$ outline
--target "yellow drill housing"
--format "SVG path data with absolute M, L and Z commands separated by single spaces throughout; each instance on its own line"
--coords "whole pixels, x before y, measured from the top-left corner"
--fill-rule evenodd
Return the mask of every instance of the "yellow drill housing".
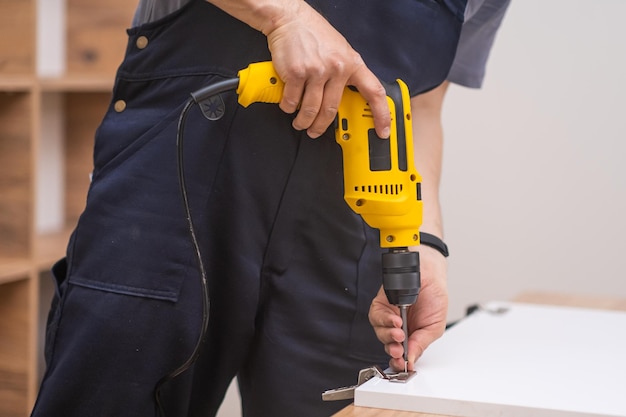
M 344 198 L 353 211 L 361 215 L 365 222 L 372 227 L 380 230 L 380 246 L 386 248 L 407 247 L 419 244 L 419 229 L 422 223 L 421 178 L 413 163 L 413 141 L 409 91 L 405 83 L 399 79 L 393 84 L 385 85 L 391 116 L 390 139 L 381 139 L 375 133 L 373 116 L 369 105 L 358 91 L 350 87 L 346 87 L 339 107 L 336 126 L 336 141 L 342 147 L 344 178 Z M 280 103 L 284 86 L 270 61 L 251 64 L 238 73 L 239 83 L 237 90 L 239 103 L 245 107 L 255 102 Z
M 336 141 L 342 147 L 344 176 L 344 198 L 353 211 L 361 215 L 368 225 L 380 230 L 380 246 L 386 248 L 419 245 L 419 231 L 422 221 L 421 178 L 413 164 L 413 140 L 411 120 L 410 99 L 408 88 L 404 82 L 397 80 L 395 84 L 385 86 L 387 90 L 387 99 L 391 114 L 391 130 L 389 139 L 381 139 L 375 133 L 372 113 L 368 104 L 358 92 L 351 88 L 346 88 L 338 112 L 338 122 L 336 128 Z

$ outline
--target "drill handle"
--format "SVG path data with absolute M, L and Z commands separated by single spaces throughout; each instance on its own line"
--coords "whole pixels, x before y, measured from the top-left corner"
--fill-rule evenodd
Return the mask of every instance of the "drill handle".
M 278 103 L 281 101 L 284 87 L 284 83 L 279 77 L 275 70 L 271 61 L 259 62 L 250 64 L 247 68 L 243 69 L 238 72 L 239 84 L 237 89 L 238 101 L 243 107 L 247 107 L 251 104 L 256 102 L 271 103 Z

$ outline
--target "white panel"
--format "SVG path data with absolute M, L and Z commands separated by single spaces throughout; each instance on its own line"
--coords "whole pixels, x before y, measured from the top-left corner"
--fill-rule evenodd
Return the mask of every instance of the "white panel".
M 540 306 L 510 303 L 489 303 L 484 311 L 476 312 L 450 329 L 428 349 L 417 363 L 417 374 L 406 385 L 375 378 L 358 388 L 355 394 L 355 405 L 467 417 L 505 417 L 626 416 L 626 312 Z M 499 314 L 490 312 L 499 306 L 505 306 L 507 311 Z
M 38 75 L 48 77 L 62 76 L 65 71 L 65 52 L 66 48 L 65 29 L 65 11 L 66 7 L 65 0 L 37 0 L 37 71 Z
M 64 219 L 64 144 L 63 137 L 64 127 L 63 122 L 64 118 L 63 113 L 63 96 L 59 93 L 42 94 L 41 140 L 38 147 L 38 152 L 36 194 L 36 232 L 42 233 L 59 231 L 63 227 Z

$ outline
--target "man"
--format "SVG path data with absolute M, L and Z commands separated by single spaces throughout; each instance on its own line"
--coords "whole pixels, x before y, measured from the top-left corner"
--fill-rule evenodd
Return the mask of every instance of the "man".
M 380 338 L 397 368 L 401 357 L 395 312 L 380 294 L 376 299 L 368 321 L 370 305 L 380 286 L 380 252 L 377 231 L 366 226 L 343 202 L 341 155 L 330 128 L 345 84 L 355 85 L 371 105 L 378 136 L 388 137 L 390 117 L 380 80 L 404 79 L 413 95 L 436 88 L 445 79 L 455 54 L 465 6 L 462 0 L 412 0 L 347 2 L 287 0 L 193 0 L 167 4 L 164 14 L 141 14 L 158 3 L 141 1 L 134 28 L 130 29 L 127 54 L 117 74 L 112 104 L 96 134 L 93 179 L 85 210 L 68 245 L 67 258 L 53 268 L 59 289 L 51 310 L 46 343 L 47 369 L 33 415 L 204 416 L 214 415 L 232 378 L 238 375 L 244 416 L 327 416 L 346 404 L 321 402 L 321 391 L 353 382 L 359 368 L 388 361 Z M 218 121 L 207 121 L 197 110 L 186 120 L 184 166 L 191 213 L 198 236 L 195 248 L 181 201 L 175 153 L 178 118 L 191 91 L 232 76 L 252 62 L 271 60 L 286 86 L 280 106 L 261 104 L 242 110 L 233 93 L 222 95 L 227 113 Z M 410 368 L 424 348 L 444 331 L 446 310 L 445 263 L 441 254 L 422 248 L 423 286 L 417 306 L 411 310 Z M 415 147 L 425 193 L 424 231 L 441 237 L 441 222 L 436 194 L 440 160 L 437 142 L 426 140 Z M 200 281 L 205 269 L 211 310 L 204 309 Z M 207 313 L 209 321 L 206 337 L 199 341 Z M 418 95 L 411 103 L 419 108 Z

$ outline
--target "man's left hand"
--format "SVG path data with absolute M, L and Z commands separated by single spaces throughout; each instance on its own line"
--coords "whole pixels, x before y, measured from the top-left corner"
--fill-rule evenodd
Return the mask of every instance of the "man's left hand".
M 416 303 L 408 309 L 407 317 L 409 334 L 408 349 L 408 370 L 414 370 L 414 364 L 428 346 L 442 335 L 445 330 L 448 305 L 448 298 L 446 277 L 447 261 L 438 251 L 426 246 L 420 246 L 418 250 L 420 252 L 421 288 Z M 369 318 L 378 338 L 385 346 L 385 350 L 391 357 L 389 364 L 393 370 L 404 370 L 403 348 L 404 334 L 402 327 L 402 321 L 398 307 L 390 305 L 382 287 L 370 305 Z

